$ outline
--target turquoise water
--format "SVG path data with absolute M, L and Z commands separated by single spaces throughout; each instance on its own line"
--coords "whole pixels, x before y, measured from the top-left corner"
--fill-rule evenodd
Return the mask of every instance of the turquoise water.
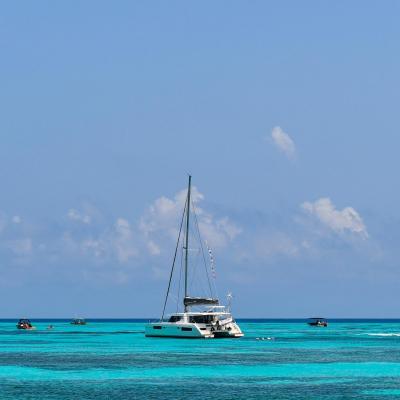
M 145 321 L 132 320 L 118 321 L 89 321 L 87 326 L 72 326 L 66 321 L 32 321 L 37 328 L 35 331 L 18 331 L 15 327 L 16 321 L 0 321 L 0 399 L 148 399 L 319 399 L 400 399 L 400 321 L 343 321 L 331 322 L 328 328 L 309 328 L 304 321 L 239 321 L 246 336 L 240 339 L 202 340 L 145 338 L 143 334 Z M 55 325 L 53 330 L 45 330 L 49 324 Z

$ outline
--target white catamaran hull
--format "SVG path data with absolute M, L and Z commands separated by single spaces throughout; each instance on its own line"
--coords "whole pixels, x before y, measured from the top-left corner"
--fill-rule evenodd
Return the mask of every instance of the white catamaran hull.
M 191 338 L 202 338 L 213 337 L 212 333 L 206 329 L 202 330 L 195 324 L 186 324 L 168 323 L 165 322 L 161 323 L 151 323 L 145 326 L 145 336 L 150 337 L 168 337 Z
M 145 337 L 160 337 L 183 338 L 238 338 L 244 336 L 237 324 L 233 322 L 228 325 L 216 329 L 213 327 L 201 324 L 187 323 L 178 323 L 161 322 L 157 323 L 150 323 L 145 326 Z

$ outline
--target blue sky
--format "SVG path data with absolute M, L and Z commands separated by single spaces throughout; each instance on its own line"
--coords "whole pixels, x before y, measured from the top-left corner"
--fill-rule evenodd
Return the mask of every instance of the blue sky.
M 1 317 L 27 316 L 150 317 L 159 315 L 174 247 L 173 239 L 188 171 L 193 174 L 203 232 L 215 253 L 219 295 L 233 291 L 235 315 L 246 317 L 305 317 L 316 314 L 337 317 L 399 317 L 399 191 L 397 183 L 400 140 L 398 119 L 400 54 L 399 3 L 395 1 L 217 2 L 62 2 L 42 1 L 4 4 L 0 18 L 0 108 L 0 269 Z

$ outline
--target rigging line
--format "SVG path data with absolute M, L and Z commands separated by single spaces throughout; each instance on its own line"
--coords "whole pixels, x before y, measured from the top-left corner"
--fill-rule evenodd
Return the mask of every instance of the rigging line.
M 179 280 L 178 285 L 178 295 L 176 305 L 176 312 L 178 312 L 179 303 L 180 297 L 180 292 L 181 280 L 183 265 L 183 258 L 182 253 L 181 251 L 180 264 Z
M 194 283 L 196 280 L 197 268 L 199 261 L 198 261 L 200 250 L 201 249 L 197 249 L 195 257 L 191 257 L 194 258 L 193 263 L 192 269 L 193 271 L 190 282 L 189 286 L 192 292 L 193 290 L 194 292 Z M 197 281 L 201 283 L 201 281 L 199 280 Z M 200 288 L 203 289 L 203 287 Z
M 200 270 L 199 271 L 198 286 L 199 290 L 200 288 L 200 293 L 205 293 L 203 294 L 207 295 L 207 289 L 206 285 L 205 280 L 200 278 Z M 202 264 L 201 256 L 200 253 L 201 253 L 200 249 L 198 249 L 197 256 L 197 264 Z M 198 269 L 201 269 L 200 268 L 200 266 L 198 266 Z
M 199 260 L 200 251 L 201 251 L 200 247 L 191 247 L 193 248 L 189 248 L 189 251 L 192 255 L 191 259 L 192 257 L 191 269 L 192 273 L 188 275 L 189 284 L 188 284 L 190 293 L 191 292 L 193 292 L 194 287 L 194 283 L 196 280 L 197 276 L 197 272 Z M 189 232 L 193 237 L 195 240 L 200 242 L 201 239 L 197 231 L 194 227 L 190 226 L 189 228 Z M 205 293 L 207 292 L 203 290 L 205 288 L 201 287 L 202 291 Z M 193 243 L 193 240 L 190 241 Z
M 190 291 L 194 293 L 194 282 L 196 282 L 196 278 L 199 282 L 199 280 L 197 276 L 198 268 L 199 261 L 200 247 L 193 247 L 190 249 L 192 256 L 191 271 L 192 271 L 191 275 L 189 277 L 189 283 Z M 192 226 L 189 231 L 192 233 L 193 237 L 192 244 L 196 239 L 196 243 L 199 240 L 197 232 Z
M 206 272 L 207 279 L 210 292 L 210 296 L 213 297 L 212 289 L 210 281 L 208 272 L 206 259 L 205 257 L 204 250 L 200 234 L 200 231 L 197 216 L 196 209 L 193 201 L 192 203 L 193 213 L 195 217 L 195 222 L 198 233 L 200 245 L 204 263 L 204 267 Z
M 206 284 L 205 279 L 200 279 L 204 276 L 200 275 L 199 267 L 200 268 L 199 264 L 203 264 L 206 266 L 204 259 L 204 252 L 201 257 L 201 249 L 199 245 L 198 247 L 190 249 L 192 253 L 196 253 L 192 258 L 192 266 L 191 270 L 193 271 L 191 275 L 190 280 L 189 286 L 191 293 L 196 291 L 203 294 L 203 296 L 207 296 L 207 293 L 210 292 L 210 296 L 212 297 L 213 290 L 208 290 L 207 292 L 207 287 L 203 286 Z M 201 242 L 201 238 L 198 231 L 193 226 L 193 229 L 191 226 L 190 231 L 195 238 L 196 242 Z M 212 288 L 215 292 L 217 291 L 213 288 Z M 207 276 L 207 269 L 206 274 Z
M 166 295 L 164 303 L 161 321 L 163 320 L 166 306 L 170 289 L 173 274 L 176 258 L 180 240 L 185 213 L 185 211 L 188 205 L 188 203 L 187 198 L 185 202 L 184 212 L 183 212 L 181 221 L 180 226 L 178 238 L 175 250 L 172 266 Z

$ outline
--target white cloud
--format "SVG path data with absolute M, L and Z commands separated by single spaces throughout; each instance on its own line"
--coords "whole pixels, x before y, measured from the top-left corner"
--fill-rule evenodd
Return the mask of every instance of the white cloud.
M 81 222 L 85 224 L 89 224 L 91 221 L 91 217 L 88 215 L 81 213 L 74 209 L 70 209 L 67 215 L 69 219 Z
M 243 231 L 235 225 L 226 217 L 225 217 L 216 221 L 216 223 L 217 227 L 226 233 L 230 240 L 232 240 Z
M 77 254 L 81 253 L 87 256 L 95 258 L 96 262 L 103 263 L 112 260 L 116 260 L 120 264 L 126 264 L 139 254 L 136 245 L 138 241 L 134 233 L 128 220 L 119 217 L 112 225 L 96 232 L 96 228 L 92 227 L 92 231 L 89 235 L 85 234 L 82 235 L 80 230 L 65 233 L 63 237 L 63 243 L 66 251 Z
M 175 195 L 172 200 L 164 196 L 157 199 L 150 205 L 140 221 L 139 228 L 147 239 L 152 240 L 156 237 L 159 244 L 162 240 L 162 237 L 177 240 L 179 224 L 185 204 L 187 192 L 186 190 L 182 190 Z M 191 198 L 195 206 L 199 227 L 203 240 L 207 240 L 212 247 L 224 247 L 227 243 L 235 238 L 242 230 L 226 217 L 220 218 L 215 218 L 211 213 L 207 212 L 198 205 L 204 199 L 204 195 L 198 191 L 196 187 L 193 187 Z M 148 243 L 149 250 L 151 254 L 158 254 L 153 245 L 149 245 L 154 249 L 151 250 Z M 158 252 L 160 250 L 159 245 L 157 245 Z
M 225 247 L 229 241 L 233 240 L 237 235 L 241 233 L 241 229 L 239 228 L 226 217 L 214 220 L 211 215 L 205 213 L 201 210 L 202 212 L 199 219 L 199 228 L 201 233 L 206 241 L 214 248 L 221 247 Z
M 81 245 L 83 251 L 92 253 L 95 257 L 100 258 L 105 252 L 104 244 L 101 240 L 97 240 L 90 238 L 83 240 L 83 241 Z
M 147 246 L 148 250 L 151 255 L 159 255 L 160 253 L 161 252 L 159 247 L 154 241 L 150 240 L 147 244 Z
M 175 239 L 178 233 L 178 222 L 182 214 L 186 199 L 187 190 L 182 190 L 175 195 L 173 200 L 163 196 L 155 200 L 153 204 L 149 206 L 144 216 L 140 219 L 139 228 L 146 236 L 154 232 L 164 231 L 168 233 L 171 237 Z M 194 204 L 196 204 L 205 198 L 198 190 L 193 186 L 191 193 L 191 199 Z
M 296 150 L 294 142 L 287 133 L 285 133 L 279 126 L 275 126 L 272 130 L 271 136 L 274 143 L 278 148 L 281 151 L 289 158 L 292 159 L 295 157 Z
M 118 218 L 116 222 L 114 227 L 113 242 L 115 252 L 120 263 L 126 263 L 131 258 L 137 255 L 138 252 L 134 245 L 134 240 L 132 231 L 129 223 L 126 219 Z
M 363 238 L 368 238 L 368 233 L 365 225 L 361 217 L 355 209 L 351 207 L 346 207 L 341 210 L 337 210 L 329 198 L 321 198 L 313 202 L 305 202 L 300 206 L 308 213 L 314 216 L 325 226 L 338 233 L 341 233 L 347 231 L 359 235 Z
M 20 224 L 22 221 L 21 217 L 17 215 L 12 217 L 12 222 L 16 224 Z

